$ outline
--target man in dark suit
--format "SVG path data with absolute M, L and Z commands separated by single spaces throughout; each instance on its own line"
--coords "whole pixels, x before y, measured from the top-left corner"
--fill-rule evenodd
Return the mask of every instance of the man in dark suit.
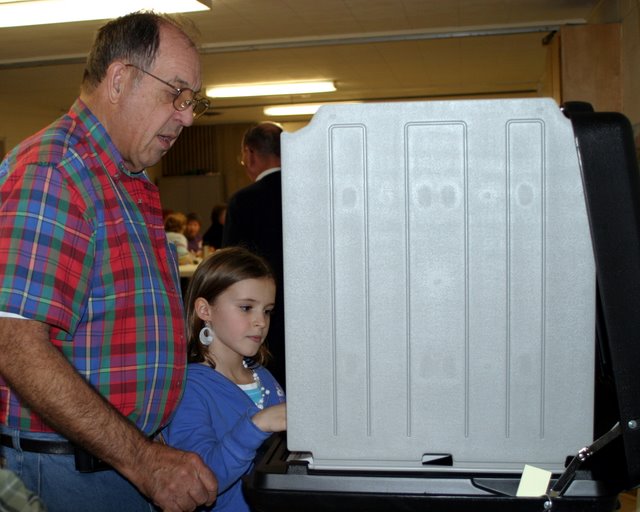
M 265 122 L 252 127 L 244 134 L 241 147 L 243 164 L 249 176 L 254 183 L 236 192 L 229 200 L 223 234 L 223 247 L 241 245 L 264 257 L 270 264 L 276 276 L 276 303 L 266 341 L 273 357 L 267 366 L 279 383 L 285 388 L 285 365 L 284 346 L 285 340 L 284 323 L 283 256 L 280 138 L 283 129 L 274 123 Z

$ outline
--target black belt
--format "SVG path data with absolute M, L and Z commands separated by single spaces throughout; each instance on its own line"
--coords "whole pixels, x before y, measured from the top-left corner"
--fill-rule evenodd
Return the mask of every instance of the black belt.
M 80 472 L 92 472 L 113 469 L 111 466 L 80 448 L 67 441 L 53 441 L 23 438 L 20 436 L 18 444 L 23 451 L 37 453 L 57 455 L 74 455 L 76 469 Z M 13 439 L 10 435 L 4 434 L 0 434 L 0 444 L 7 447 L 14 448 Z
M 21 436 L 18 443 L 20 447 L 23 451 L 47 454 L 66 455 L 75 454 L 75 447 L 70 443 L 66 441 L 53 441 L 22 438 Z M 7 447 L 13 448 L 14 446 L 12 436 L 5 434 L 0 434 L 0 444 Z

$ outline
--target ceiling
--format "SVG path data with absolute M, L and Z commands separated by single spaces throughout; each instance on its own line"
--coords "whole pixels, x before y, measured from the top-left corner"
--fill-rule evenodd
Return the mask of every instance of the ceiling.
M 212 0 L 212 11 L 187 15 L 197 27 L 202 54 L 204 85 L 299 79 L 334 79 L 338 92 L 306 96 L 287 96 L 217 100 L 201 123 L 249 122 L 266 119 L 262 111 L 263 105 L 326 101 L 377 101 L 461 97 L 525 96 L 535 94 L 539 87 L 544 70 L 547 48 L 542 41 L 562 24 L 584 23 L 591 19 L 600 0 Z M 66 110 L 77 95 L 85 57 L 96 29 L 105 22 L 95 21 L 41 26 L 0 29 L 0 96 L 55 115 Z M 297 117 L 280 121 L 305 120 Z

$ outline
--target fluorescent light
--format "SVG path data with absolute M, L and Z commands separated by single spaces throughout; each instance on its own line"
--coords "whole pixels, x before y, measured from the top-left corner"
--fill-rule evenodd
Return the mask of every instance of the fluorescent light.
M 264 114 L 268 116 L 283 116 L 306 115 L 313 115 L 323 104 L 294 104 L 292 105 L 279 105 L 267 107 L 263 109 Z
M 328 104 L 335 105 L 340 104 L 338 105 L 361 103 L 357 101 L 347 101 L 343 102 L 319 103 L 296 104 L 282 105 L 276 105 L 263 108 L 263 113 L 268 116 L 284 116 L 307 115 L 314 115 L 320 107 Z
M 110 19 L 139 10 L 152 10 L 165 13 L 190 12 L 209 10 L 208 1 L 190 0 L 113 0 L 101 1 L 79 0 L 30 0 L 8 3 L 0 2 L 0 28 L 9 27 L 37 25 L 93 20 Z
M 285 82 L 264 83 L 225 85 L 207 87 L 206 93 L 207 97 L 216 98 L 245 97 L 254 96 L 282 95 L 332 92 L 336 90 L 333 81 L 323 81 L 315 80 L 313 81 Z

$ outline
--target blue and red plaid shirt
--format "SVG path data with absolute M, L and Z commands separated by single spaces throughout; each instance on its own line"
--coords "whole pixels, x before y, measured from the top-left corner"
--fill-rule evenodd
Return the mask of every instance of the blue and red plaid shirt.
M 125 169 L 122 158 L 102 125 L 81 101 L 77 100 L 67 114 L 14 149 L 0 165 L 0 312 L 11 313 L 49 324 L 51 341 L 96 390 L 148 435 L 168 421 L 181 396 L 186 368 L 185 328 L 177 264 L 164 230 L 158 191 L 144 173 L 132 174 Z M 35 414 L 0 380 L 0 424 L 26 431 L 47 432 L 51 429 Z

